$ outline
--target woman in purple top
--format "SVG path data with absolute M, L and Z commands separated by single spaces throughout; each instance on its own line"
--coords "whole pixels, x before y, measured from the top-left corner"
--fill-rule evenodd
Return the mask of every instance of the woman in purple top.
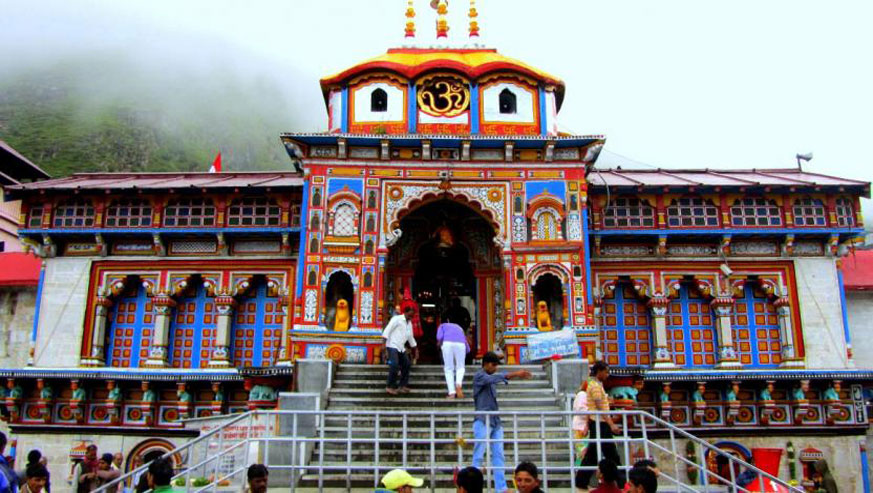
M 465 333 L 461 327 L 450 320 L 448 314 L 443 315 L 444 322 L 437 329 L 437 341 L 442 351 L 445 377 L 448 389 L 447 398 L 452 399 L 458 397 L 463 398 L 462 383 L 465 370 L 465 356 L 470 350 Z

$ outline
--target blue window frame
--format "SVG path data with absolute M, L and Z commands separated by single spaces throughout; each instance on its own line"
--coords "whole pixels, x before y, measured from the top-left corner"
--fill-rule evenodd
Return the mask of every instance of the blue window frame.
M 694 289 L 690 289 L 687 284 L 682 284 L 679 290 L 679 297 L 669 302 L 666 322 L 668 345 L 675 363 L 679 366 L 688 367 L 710 367 L 716 364 L 716 338 L 714 320 L 708 301 Z
M 240 301 L 235 313 L 231 351 L 234 367 L 249 367 L 270 366 L 275 363 L 280 345 L 284 320 L 284 314 L 278 297 L 268 297 L 267 287 L 264 282 L 260 282 L 257 286 L 248 292 Z
M 214 299 L 208 296 L 206 288 L 200 283 L 193 284 L 178 300 L 174 316 L 169 330 L 170 334 L 170 364 L 176 368 L 198 368 L 205 367 L 209 360 L 211 351 L 214 346 L 216 327 L 216 312 Z
M 744 297 L 736 301 L 732 323 L 732 330 L 737 352 L 741 363 L 746 366 L 755 367 L 777 367 L 781 362 L 781 337 L 777 311 L 765 294 L 755 287 L 747 284 L 744 289 Z
M 110 321 L 109 338 L 107 349 L 109 363 L 111 367 L 134 368 L 139 367 L 141 361 L 147 358 L 154 329 L 154 321 L 153 306 L 143 286 L 134 283 L 135 287 L 125 292 L 115 303 L 112 309 Z
M 633 366 L 647 366 L 651 364 L 651 327 L 648 309 L 644 302 L 635 297 L 628 286 L 617 286 L 611 298 L 604 298 L 601 309 L 601 345 L 604 359 L 609 365 L 622 367 Z

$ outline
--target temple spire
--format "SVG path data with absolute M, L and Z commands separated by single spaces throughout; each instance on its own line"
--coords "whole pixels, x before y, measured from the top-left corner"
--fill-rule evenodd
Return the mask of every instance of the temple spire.
M 438 19 L 436 25 L 437 40 L 441 38 L 446 39 L 448 34 L 449 27 L 446 18 L 448 6 L 447 0 L 431 0 L 431 6 L 436 8 L 438 16 Z
M 469 20 L 469 38 L 478 38 L 479 36 L 478 14 L 476 7 L 476 0 L 470 0 L 470 6 L 468 14 Z
M 405 38 L 415 38 L 415 12 L 413 4 L 413 0 L 408 0 L 408 4 L 405 15 L 407 19 L 405 27 Z

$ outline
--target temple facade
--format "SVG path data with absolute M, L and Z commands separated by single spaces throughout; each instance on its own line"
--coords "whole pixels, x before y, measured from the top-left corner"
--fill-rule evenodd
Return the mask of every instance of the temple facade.
M 18 235 L 43 260 L 26 367 L 1 369 L 6 385 L 2 409 L 20 450 L 42 445 L 47 432 L 63 438 L 49 463 L 58 463 L 86 435 L 128 455 L 166 450 L 188 438 L 183 419 L 276 405 L 277 392 L 294 389 L 293 363 L 301 358 L 330 359 L 342 364 L 379 364 L 383 324 L 406 303 L 415 306 L 421 363 L 438 363 L 435 328 L 446 315 L 468 327 L 475 357 L 498 350 L 509 364 L 529 362 L 526 337 L 546 331 L 571 330 L 578 342 L 578 358 L 603 359 L 613 366 L 616 405 L 646 409 L 673 423 L 722 440 L 725 450 L 747 456 L 752 445 L 797 450 L 794 462 L 845 454 L 848 475 L 866 473 L 867 391 L 873 384 L 873 371 L 853 355 L 840 261 L 864 233 L 859 198 L 870 196 L 870 183 L 790 169 L 621 170 L 597 167 L 604 136 L 562 134 L 556 125 L 566 87 L 561 79 L 474 43 L 479 26 L 471 15 L 471 44 L 459 47 L 401 47 L 320 80 L 329 122 L 326 132 L 281 134 L 290 158 L 289 171 L 271 172 L 82 174 L 6 187 L 7 199 L 22 201 Z M 797 481 L 813 473 L 804 465 Z

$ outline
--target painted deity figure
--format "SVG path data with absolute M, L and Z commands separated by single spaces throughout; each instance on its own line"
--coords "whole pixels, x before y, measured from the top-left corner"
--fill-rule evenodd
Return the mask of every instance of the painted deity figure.
M 761 401 L 772 401 L 772 391 L 774 390 L 774 386 L 772 382 L 768 382 L 765 388 L 761 390 L 759 396 Z
M 826 389 L 823 395 L 823 399 L 829 401 L 840 401 L 839 393 L 841 389 L 841 383 L 837 382 L 834 382 L 831 387 Z
M 692 395 L 692 399 L 695 404 L 700 404 L 704 403 L 705 405 L 705 400 L 703 392 L 705 391 L 705 386 L 699 383 L 696 389 Z
M 83 401 L 87 399 L 86 391 L 77 383 L 79 382 L 74 382 L 71 384 L 72 388 L 72 392 L 71 399 L 74 401 Z
M 40 391 L 40 399 L 43 400 L 51 400 L 53 397 L 53 392 L 52 388 L 48 385 L 43 385 Z
M 806 395 L 806 393 L 803 387 L 803 385 L 801 385 L 793 389 L 792 395 L 793 393 L 793 399 L 796 401 L 805 401 L 807 400 Z
M 142 398 L 142 402 L 152 404 L 156 402 L 156 394 L 149 386 L 149 382 L 143 382 L 142 385 L 143 394 Z
M 339 299 L 337 302 L 334 317 L 334 322 L 333 331 L 348 331 L 351 323 L 351 318 L 349 306 L 347 300 L 343 299 Z
M 249 399 L 252 401 L 274 401 L 276 398 L 276 392 L 272 387 L 264 385 L 256 385 L 252 387 L 250 392 Z
M 668 384 L 664 384 L 661 391 L 659 395 L 659 399 L 662 404 L 668 404 L 671 402 L 670 399 L 671 386 Z
M 636 379 L 631 386 L 620 386 L 614 387 L 609 390 L 609 396 L 616 400 L 629 400 L 635 403 L 637 402 L 637 395 L 642 388 L 644 383 L 642 379 Z
M 120 402 L 122 398 L 121 389 L 116 385 L 114 381 L 108 381 L 107 384 L 109 388 L 109 392 L 107 398 L 110 401 L 114 404 L 116 404 Z
M 542 301 L 537 302 L 536 318 L 538 330 L 543 331 L 552 331 L 552 325 L 547 303 L 541 300 Z
M 729 389 L 726 394 L 726 398 L 729 403 L 738 403 L 739 401 L 738 397 L 739 389 L 739 383 L 734 382 Z

